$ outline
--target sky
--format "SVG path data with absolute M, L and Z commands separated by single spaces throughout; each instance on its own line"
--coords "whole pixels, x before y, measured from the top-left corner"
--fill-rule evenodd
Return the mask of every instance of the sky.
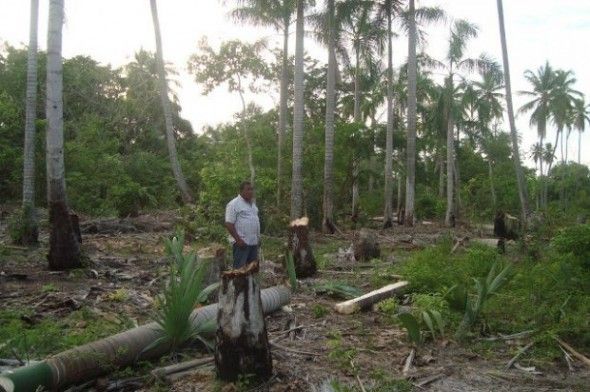
M 204 35 L 213 47 L 226 40 L 235 39 L 253 42 L 261 38 L 266 38 L 270 47 L 281 47 L 281 34 L 272 29 L 237 24 L 228 15 L 232 0 L 159 0 L 158 5 L 165 60 L 173 64 L 179 73 L 177 79 L 181 86 L 177 91 L 182 109 L 182 116 L 188 119 L 196 132 L 201 132 L 204 126 L 233 120 L 233 115 L 241 109 L 239 96 L 229 94 L 222 86 L 207 96 L 202 96 L 200 86 L 194 82 L 187 70 L 187 60 L 197 49 L 197 44 Z M 504 0 L 504 8 L 515 110 L 525 102 L 525 98 L 515 93 L 530 88 L 522 76 L 526 69 L 535 70 L 547 61 L 554 67 L 573 71 L 577 79 L 576 87 L 590 98 L 590 55 L 587 48 L 590 41 L 590 0 Z M 66 20 L 63 33 L 63 56 L 88 55 L 105 64 L 119 66 L 132 60 L 135 52 L 141 48 L 154 51 L 155 44 L 149 0 L 65 0 Z M 417 6 L 441 6 L 450 17 L 467 19 L 479 27 L 479 36 L 468 44 L 467 55 L 474 58 L 484 52 L 501 62 L 501 53 L 495 0 L 417 0 Z M 17 47 L 26 45 L 28 41 L 30 2 L 26 0 L 0 0 L 0 41 Z M 428 28 L 428 43 L 424 49 L 431 56 L 438 59 L 444 58 L 450 25 L 439 24 Z M 528 155 L 532 144 L 537 141 L 535 129 L 529 127 L 527 115 L 518 115 L 517 127 L 523 143 L 522 150 L 528 165 L 534 165 Z M 39 47 L 44 50 L 46 46 L 48 1 L 41 1 L 39 20 Z M 250 95 L 246 99 L 268 109 L 278 102 L 278 92 Z M 394 65 L 404 63 L 407 56 L 407 38 L 401 34 L 394 43 Z M 326 63 L 327 52 L 310 38 L 306 38 L 305 49 L 310 55 Z M 590 166 L 590 129 L 586 129 L 582 139 L 582 162 Z M 569 157 L 577 159 L 577 133 L 572 133 L 569 143 Z M 552 127 L 548 133 L 548 140 L 553 140 L 555 132 Z M 294 52 L 294 34 L 291 35 L 290 51 Z

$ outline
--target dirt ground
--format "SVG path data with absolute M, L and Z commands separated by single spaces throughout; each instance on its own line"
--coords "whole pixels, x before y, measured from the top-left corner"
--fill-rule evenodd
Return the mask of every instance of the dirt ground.
M 118 389 L 112 383 L 118 376 L 108 376 L 98 384 L 108 383 L 112 390 L 177 391 L 227 391 L 250 390 L 279 391 L 317 391 L 326 380 L 335 380 L 355 391 L 395 391 L 408 383 L 395 384 L 390 381 L 407 379 L 416 390 L 447 391 L 590 391 L 590 373 L 580 366 L 570 372 L 563 362 L 535 368 L 542 375 L 516 369 L 504 370 L 505 365 L 513 355 L 515 346 L 523 346 L 523 341 L 506 341 L 485 352 L 445 340 L 429 343 L 417 349 L 415 362 L 408 374 L 402 374 L 404 363 L 412 347 L 407 341 L 405 332 L 388 321 L 384 315 L 371 310 L 353 315 L 339 315 L 331 309 L 339 300 L 315 293 L 312 287 L 316 282 L 342 278 L 364 291 L 370 290 L 367 275 L 344 269 L 337 271 L 331 266 L 329 272 L 321 271 L 316 278 L 302 281 L 300 290 L 294 295 L 287 309 L 276 312 L 266 317 L 269 336 L 278 344 L 273 347 L 274 377 L 264 386 L 222 385 L 215 381 L 213 367 L 203 367 L 169 385 L 154 382 L 148 376 Z M 87 258 L 84 269 L 68 272 L 48 272 L 45 256 L 48 234 L 42 230 L 40 247 L 31 251 L 8 245 L 5 224 L 0 226 L 0 309 L 31 308 L 33 312 L 28 321 L 33 326 L 46 317 L 63 317 L 80 308 L 85 308 L 121 330 L 148 322 L 157 296 L 166 276 L 166 260 L 163 255 L 163 238 L 171 235 L 173 216 L 162 214 L 142 219 L 149 224 L 126 227 L 119 232 L 106 230 L 83 221 L 83 248 Z M 398 252 L 409 252 L 427 245 L 445 233 L 434 225 L 424 225 L 410 231 L 397 228 L 379 233 L 378 238 L 387 262 L 398 258 Z M 282 281 L 277 252 L 269 250 L 261 267 L 262 285 L 267 287 Z M 313 235 L 313 241 L 319 249 L 346 248 L 353 234 L 337 236 Z M 84 323 L 79 323 L 66 333 L 85 328 Z M 284 330 L 301 325 L 295 333 L 285 334 Z M 84 390 L 100 389 L 99 385 L 88 385 Z M 467 235 L 470 231 L 458 230 L 457 237 Z M 141 370 L 136 369 L 133 377 L 144 376 Z M 280 239 L 271 239 L 264 242 L 280 244 Z M 196 249 L 205 245 L 192 244 Z M 527 368 L 527 361 L 519 364 Z

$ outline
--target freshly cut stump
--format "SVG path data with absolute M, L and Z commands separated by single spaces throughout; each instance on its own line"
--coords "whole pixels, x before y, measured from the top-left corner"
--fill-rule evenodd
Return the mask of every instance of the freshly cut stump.
M 288 248 L 293 256 L 296 274 L 298 278 L 303 278 L 313 276 L 317 270 L 315 259 L 308 239 L 309 231 L 308 225 L 309 221 L 308 217 L 303 217 L 290 222 Z
M 241 376 L 252 375 L 260 381 L 267 381 L 272 376 L 272 358 L 264 319 L 259 287 L 253 275 L 258 269 L 258 264 L 254 262 L 240 269 L 228 271 L 222 274 L 220 287 L 217 319 L 218 325 L 216 335 L 215 361 L 218 377 L 225 381 L 236 381 Z

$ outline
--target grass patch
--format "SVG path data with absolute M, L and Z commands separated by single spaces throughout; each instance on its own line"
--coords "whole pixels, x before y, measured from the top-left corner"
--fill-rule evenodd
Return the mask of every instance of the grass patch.
M 33 315 L 31 310 L 13 309 L 0 310 L 0 358 L 14 358 L 15 354 L 22 359 L 41 359 L 47 356 L 99 339 L 109 336 L 133 327 L 132 321 L 124 318 L 120 324 L 108 322 L 87 308 L 82 308 L 63 318 L 47 317 L 32 325 L 25 320 Z

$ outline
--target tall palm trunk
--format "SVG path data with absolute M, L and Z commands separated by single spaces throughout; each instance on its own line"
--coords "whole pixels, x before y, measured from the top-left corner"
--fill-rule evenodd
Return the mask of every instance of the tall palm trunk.
M 303 215 L 303 190 L 302 163 L 304 123 L 304 100 L 303 66 L 304 38 L 304 0 L 297 0 L 296 42 L 294 78 L 293 141 L 292 174 L 291 205 L 291 219 L 297 219 Z
M 360 166 L 359 157 L 356 151 L 356 146 L 353 152 L 352 173 L 352 216 L 353 222 L 357 220 L 358 214 L 359 190 L 359 174 Z M 358 42 L 355 46 L 356 63 L 355 64 L 354 89 L 354 101 L 353 120 L 358 126 L 361 122 L 360 99 L 360 48 Z M 359 128 L 356 132 L 360 132 Z
M 448 83 L 449 93 L 447 112 L 447 163 L 446 167 L 447 179 L 447 202 L 445 218 L 445 225 L 449 227 L 454 226 L 455 217 L 454 214 L 454 142 L 454 124 L 452 111 L 453 101 L 453 84 L 451 79 L 453 74 L 451 72 Z
M 152 15 L 156 44 L 156 59 L 157 69 L 160 86 L 160 96 L 165 122 L 165 128 L 168 151 L 173 173 L 184 203 L 193 203 L 193 198 L 190 192 L 181 168 L 177 153 L 175 136 L 174 136 L 172 116 L 168 94 L 168 89 L 164 65 L 162 44 L 156 0 L 150 0 L 151 11 Z
M 38 231 L 35 207 L 35 137 L 36 130 L 35 123 L 36 118 L 37 86 L 37 49 L 38 15 L 39 0 L 31 0 L 30 19 L 30 28 L 27 67 L 26 103 L 25 116 L 24 165 L 23 172 L 23 196 L 22 203 L 23 213 L 22 222 L 24 230 L 21 242 L 23 245 L 27 245 L 37 243 L 38 239 Z
M 445 178 L 445 167 L 444 154 L 441 147 L 440 146 L 438 153 L 438 161 L 437 165 L 439 169 L 439 177 L 438 192 L 438 196 L 439 198 L 443 198 L 445 190 L 445 184 L 444 186 Z M 442 140 L 441 142 L 441 146 L 442 146 Z
M 62 47 L 62 29 L 64 17 L 64 0 L 51 0 L 49 6 L 48 38 L 47 49 L 47 82 L 46 113 L 47 123 L 46 146 L 48 204 L 50 229 L 50 245 L 48 259 L 50 269 L 59 270 L 80 267 L 80 247 L 72 222 L 67 202 L 63 150 L 64 146 L 63 127 L 63 68 L 61 51 Z
M 582 131 L 579 131 L 578 134 L 578 164 L 581 164 L 581 147 L 582 135 Z
M 521 208 L 521 220 L 526 227 L 529 208 L 528 192 L 523 170 L 520 159 L 520 155 L 517 130 L 516 130 L 513 106 L 512 98 L 511 83 L 508 53 L 504 21 L 503 6 L 502 0 L 497 0 L 500 36 L 502 49 L 504 76 L 505 83 L 507 108 L 512 146 L 512 154 L 517 180 L 518 191 Z
M 417 82 L 416 38 L 415 5 L 413 0 L 409 0 L 409 27 L 408 50 L 408 73 L 407 78 L 408 82 L 407 143 L 406 181 L 405 214 L 404 222 L 406 226 L 413 226 L 414 222 L 415 182 L 416 156 L 416 124 L 417 100 L 416 96 Z
M 564 147 L 564 133 L 562 128 L 560 131 L 560 146 L 561 160 L 563 164 L 565 162 Z
M 392 208 L 393 186 L 393 110 L 393 69 L 392 28 L 392 11 L 388 6 L 387 13 L 388 43 L 387 87 L 387 117 L 386 140 L 385 172 L 384 191 L 384 216 L 383 227 L 387 228 L 392 226 Z
M 281 76 L 280 89 L 279 120 L 277 151 L 277 191 L 276 195 L 277 199 L 277 208 L 280 204 L 282 195 L 282 181 L 283 171 L 282 167 L 283 159 L 283 154 L 284 138 L 286 133 L 288 102 L 288 70 L 289 64 L 288 55 L 289 33 L 289 28 L 290 18 L 286 17 L 284 21 L 283 38 L 283 52 Z
M 492 208 L 496 209 L 497 203 L 497 199 L 495 189 L 494 178 L 492 162 L 489 158 L 488 161 L 488 168 L 489 176 L 490 188 L 492 204 Z
M 328 67 L 327 78 L 326 101 L 325 124 L 325 150 L 324 173 L 323 215 L 323 221 L 322 228 L 325 233 L 334 233 L 335 229 L 333 221 L 333 169 L 334 147 L 334 121 L 335 109 L 336 61 L 334 37 L 334 24 L 335 0 L 328 0 L 329 29 L 328 36 Z
M 238 73 L 238 90 L 240 98 L 242 105 L 242 113 L 241 130 L 243 134 L 246 144 L 248 165 L 250 174 L 250 181 L 253 186 L 255 182 L 255 168 L 253 160 L 253 156 L 252 147 L 250 136 L 248 128 L 245 123 L 246 119 L 247 111 L 246 103 L 243 94 L 241 79 Z

